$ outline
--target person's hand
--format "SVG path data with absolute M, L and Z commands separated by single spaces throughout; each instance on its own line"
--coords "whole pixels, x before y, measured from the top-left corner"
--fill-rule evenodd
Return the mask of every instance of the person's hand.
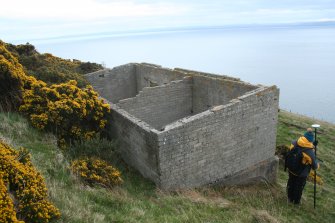
M 313 143 L 314 146 L 316 147 L 318 144 L 318 140 L 315 140 Z

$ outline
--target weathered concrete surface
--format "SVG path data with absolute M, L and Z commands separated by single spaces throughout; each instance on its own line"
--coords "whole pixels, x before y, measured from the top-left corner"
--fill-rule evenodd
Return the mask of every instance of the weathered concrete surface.
M 135 69 L 135 65 L 131 64 L 127 64 L 127 65 L 116 67 L 112 69 L 108 69 L 99 71 L 85 75 L 86 79 L 90 82 L 96 91 L 102 96 L 110 102 L 115 103 L 122 99 L 133 97 L 137 94 L 137 82 L 135 74 L 134 76 Z
M 217 181 L 213 182 L 213 184 L 228 185 L 233 185 L 240 184 L 238 185 L 256 183 L 261 181 L 265 181 L 269 183 L 272 183 L 276 181 L 277 177 L 278 164 L 279 160 L 278 157 L 272 157 L 267 160 L 262 161 L 241 171 L 228 176 L 222 179 L 218 179 Z
M 172 81 L 184 79 L 182 78 L 186 76 L 184 73 L 169 69 L 163 68 L 160 66 L 155 65 L 151 64 L 137 64 L 135 65 L 136 69 L 135 74 L 137 78 L 137 87 L 139 91 L 143 89 L 145 87 L 152 87 L 160 85 L 168 84 Z
M 152 180 L 160 187 L 164 189 L 190 188 L 214 183 L 231 184 L 236 184 L 249 182 L 253 179 L 266 179 L 271 182 L 275 179 L 278 162 L 274 157 L 275 149 L 277 117 L 278 113 L 279 91 L 275 86 L 269 87 L 252 85 L 241 81 L 236 78 L 180 69 L 167 69 L 153 64 L 128 64 L 106 71 L 102 71 L 87 75 L 88 79 L 101 96 L 110 100 L 112 109 L 111 116 L 113 123 L 111 132 L 121 143 L 123 158 L 142 173 L 146 177 Z M 111 83 L 114 79 L 118 83 Z
M 136 97 L 120 100 L 117 104 L 118 106 L 143 121 L 149 124 L 153 127 L 159 130 L 168 124 L 172 122 L 187 116 L 191 115 L 192 111 L 192 79 L 186 77 L 181 80 L 173 81 L 168 84 L 158 86 L 154 87 L 144 87 L 139 93 Z
M 230 103 L 229 101 L 242 95 L 249 91 L 256 89 L 258 87 L 238 81 L 223 79 L 213 77 L 203 76 L 195 76 L 193 79 L 193 109 L 194 113 L 202 112 L 216 105 L 221 105 Z
M 233 175 L 269 158 L 274 157 L 275 147 L 277 117 L 278 105 L 278 91 L 274 88 L 265 88 L 259 88 L 225 105 L 201 113 L 197 116 L 186 118 L 176 123 L 166 127 L 166 131 L 159 134 L 159 156 L 161 176 L 161 187 L 166 188 L 172 188 L 200 186 Z
M 128 113 L 122 109 L 118 108 L 115 104 L 111 104 L 111 115 L 112 127 L 111 132 L 113 137 L 118 140 L 121 150 L 121 154 L 124 159 L 132 166 L 139 170 L 143 176 L 150 179 L 157 184 L 161 183 L 160 182 L 159 170 L 158 161 L 158 149 L 157 131 L 150 126 L 144 122 L 138 119 L 133 117 Z

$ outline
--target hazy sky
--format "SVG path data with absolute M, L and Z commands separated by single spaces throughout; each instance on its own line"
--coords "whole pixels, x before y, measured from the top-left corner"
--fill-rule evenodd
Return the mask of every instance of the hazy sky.
M 335 21 L 335 0 L 211 0 L 204 1 L 196 0 L 83 0 L 0 0 L 0 39 L 11 42 L 25 42 L 35 39 L 44 39 L 61 36 L 82 35 L 109 32 L 125 32 L 123 31 L 202 26 L 218 26 L 242 24 L 294 23 L 299 22 L 322 21 Z

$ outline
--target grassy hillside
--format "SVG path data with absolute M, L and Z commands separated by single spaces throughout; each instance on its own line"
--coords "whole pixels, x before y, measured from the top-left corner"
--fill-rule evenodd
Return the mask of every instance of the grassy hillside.
M 270 185 L 264 182 L 258 185 L 238 187 L 217 187 L 171 192 L 160 191 L 149 181 L 143 178 L 135 171 L 129 168 L 117 159 L 117 149 L 115 144 L 106 142 L 98 143 L 100 150 L 93 143 L 91 149 L 86 145 L 82 145 L 83 151 L 79 152 L 77 148 L 69 149 L 63 153 L 56 147 L 56 139 L 52 135 L 39 132 L 29 126 L 26 120 L 16 114 L 0 113 L 0 138 L 16 147 L 23 146 L 29 149 L 32 154 L 34 164 L 45 177 L 49 190 L 50 198 L 62 213 L 62 218 L 57 222 L 210 222 L 330 222 L 335 222 L 335 126 L 327 123 L 321 123 L 318 154 L 323 161 L 320 172 L 324 181 L 324 186 L 318 186 L 317 209 L 313 210 L 313 183 L 308 183 L 304 192 L 301 206 L 297 207 L 287 203 L 285 191 L 287 176 L 281 165 L 278 174 L 278 184 Z M 74 176 L 69 171 L 69 163 L 72 157 L 84 154 L 94 154 L 110 158 L 112 163 L 118 167 L 123 173 L 124 182 L 122 186 L 109 190 L 101 188 L 92 188 L 84 185 Z M 314 121 L 308 118 L 299 116 L 286 112 L 280 112 L 279 119 L 277 145 L 283 145 L 298 137 Z

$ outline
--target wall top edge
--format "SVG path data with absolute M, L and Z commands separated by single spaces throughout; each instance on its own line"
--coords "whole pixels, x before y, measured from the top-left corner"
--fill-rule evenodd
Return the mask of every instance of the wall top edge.
M 108 72 L 109 74 L 114 69 L 118 69 L 123 67 L 136 66 L 148 67 L 149 68 L 166 70 L 168 71 L 180 73 L 181 75 L 188 76 L 200 76 L 209 78 L 213 78 L 226 80 L 239 82 L 247 85 L 258 86 L 247 82 L 243 81 L 239 78 L 234 77 L 222 74 L 218 74 L 205 72 L 197 71 L 189 69 L 179 68 L 172 68 L 163 67 L 163 66 L 151 63 L 142 62 L 140 63 L 133 62 L 129 63 L 113 67 L 114 68 L 107 68 L 97 71 L 83 75 L 88 77 L 91 76 L 99 75 L 99 74 Z
M 239 97 L 233 99 L 228 103 L 224 105 L 218 105 L 214 106 L 203 112 L 196 114 L 192 116 L 185 117 L 176 121 L 165 126 L 164 130 L 160 131 L 158 131 L 158 134 L 163 134 L 173 130 L 179 128 L 188 123 L 190 123 L 197 120 L 202 119 L 215 114 L 216 112 L 220 112 L 225 109 L 229 109 L 228 108 L 240 103 L 244 103 L 247 98 L 255 95 L 257 96 L 261 96 L 267 92 L 270 91 L 276 91 L 280 90 L 274 85 L 269 87 L 265 86 L 260 86 L 257 89 L 247 92 L 243 95 Z

